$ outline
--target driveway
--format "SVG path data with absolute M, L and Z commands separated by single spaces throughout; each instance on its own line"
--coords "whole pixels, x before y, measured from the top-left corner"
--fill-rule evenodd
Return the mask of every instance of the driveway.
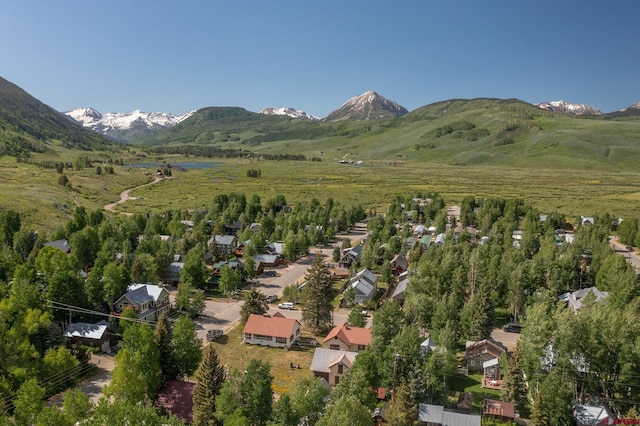
M 507 332 L 500 328 L 495 328 L 491 334 L 491 338 L 496 341 L 501 343 L 510 350 L 514 349 L 521 335 L 518 333 Z
M 91 376 L 86 378 L 77 386 L 73 389 L 78 389 L 88 396 L 92 403 L 96 404 L 103 395 L 103 387 L 111 382 L 111 373 L 115 365 L 113 356 L 99 355 L 92 354 L 89 362 L 96 366 L 96 373 Z M 65 391 L 51 397 L 47 402 L 47 405 L 52 406 L 62 406 Z

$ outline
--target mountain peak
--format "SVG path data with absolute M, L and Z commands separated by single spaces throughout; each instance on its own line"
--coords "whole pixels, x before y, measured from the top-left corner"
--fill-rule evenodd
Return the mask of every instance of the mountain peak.
M 557 112 L 573 114 L 578 115 L 602 115 L 602 112 L 596 108 L 585 104 L 575 104 L 569 103 L 563 100 L 556 101 L 544 102 L 536 105 L 539 107 L 553 112 Z
M 290 107 L 283 107 L 279 108 L 269 107 L 263 109 L 259 111 L 260 114 L 271 115 L 285 115 L 294 118 L 300 118 L 309 120 L 314 121 L 319 120 L 319 118 L 309 114 L 304 111 L 295 109 Z
M 324 121 L 364 120 L 371 120 L 401 116 L 407 114 L 408 110 L 397 103 L 389 100 L 370 90 L 362 94 L 350 99 L 326 117 Z

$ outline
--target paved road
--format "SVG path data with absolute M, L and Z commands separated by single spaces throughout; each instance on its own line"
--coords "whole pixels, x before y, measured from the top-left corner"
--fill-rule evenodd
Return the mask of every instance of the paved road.
M 628 250 L 626 245 L 618 241 L 617 236 L 610 236 L 609 244 L 614 251 L 624 256 L 627 261 L 633 266 L 636 271 L 640 271 L 640 256 L 633 250 Z

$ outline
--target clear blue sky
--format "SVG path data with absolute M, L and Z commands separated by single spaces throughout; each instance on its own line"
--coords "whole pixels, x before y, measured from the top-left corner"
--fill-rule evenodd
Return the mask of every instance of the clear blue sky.
M 0 75 L 61 112 L 77 107 L 93 107 L 101 112 L 160 111 L 178 113 L 209 106 L 239 106 L 255 112 L 265 107 L 293 107 L 323 118 L 351 97 L 371 89 L 411 110 L 431 103 L 452 98 L 515 97 L 531 103 L 554 100 L 590 104 L 607 113 L 640 102 L 640 1 L 508 0 L 417 0 L 409 1 L 347 0 L 299 1 L 138 0 L 80 1 L 58 0 L 5 0 L 0 8 Z

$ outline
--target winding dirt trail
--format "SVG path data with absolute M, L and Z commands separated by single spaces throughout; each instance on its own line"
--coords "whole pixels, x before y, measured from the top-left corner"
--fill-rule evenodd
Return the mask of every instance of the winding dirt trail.
M 163 176 L 154 176 L 153 181 L 142 185 L 125 190 L 120 194 L 120 198 L 117 202 L 105 205 L 103 210 L 109 211 L 113 211 L 116 205 L 122 204 L 129 200 L 133 200 L 137 197 L 129 197 L 129 192 L 145 187 L 155 184 L 163 180 Z M 130 216 L 134 213 L 125 212 L 118 212 L 123 215 Z

